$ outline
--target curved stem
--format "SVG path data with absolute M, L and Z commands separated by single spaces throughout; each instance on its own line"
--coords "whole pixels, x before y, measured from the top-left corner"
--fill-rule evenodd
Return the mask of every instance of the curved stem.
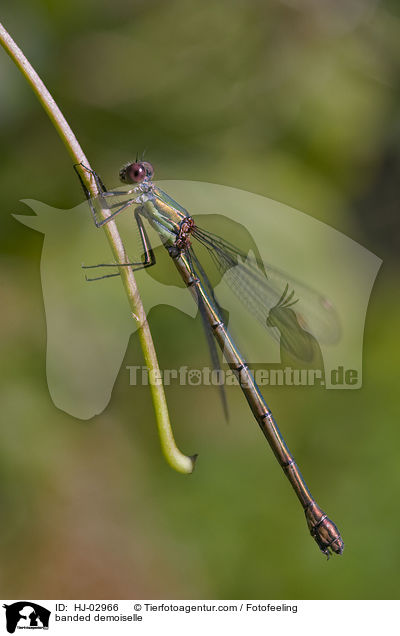
M 41 103 L 66 147 L 74 163 L 81 163 L 90 168 L 89 163 L 75 136 L 59 108 L 39 76 L 0 22 L 0 43 L 22 73 Z M 183 473 L 190 473 L 194 470 L 195 457 L 189 457 L 183 454 L 176 446 L 170 423 L 163 384 L 150 380 L 150 385 L 162 450 L 167 461 L 176 471 Z M 126 267 L 120 267 L 121 278 L 133 313 L 138 323 L 138 333 L 145 361 L 149 371 L 155 371 L 149 374 L 150 378 L 156 378 L 160 376 L 157 357 L 148 322 L 132 270 Z M 127 259 L 124 247 L 116 225 L 113 220 L 103 226 L 116 262 L 124 263 Z M 90 172 L 82 171 L 82 178 L 92 197 L 96 197 L 99 193 Z M 105 209 L 100 212 L 105 219 L 110 213 Z

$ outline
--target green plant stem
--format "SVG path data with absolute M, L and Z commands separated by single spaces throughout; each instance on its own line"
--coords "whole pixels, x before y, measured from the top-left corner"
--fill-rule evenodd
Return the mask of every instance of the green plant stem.
M 145 361 L 149 371 L 150 385 L 162 450 L 167 461 L 178 472 L 189 474 L 194 470 L 195 457 L 186 456 L 177 448 L 171 428 L 163 384 L 156 379 L 160 377 L 158 361 L 148 322 L 132 270 L 127 267 L 120 267 L 121 278 L 131 307 L 133 319 L 137 321 L 139 338 Z M 82 163 L 90 169 L 89 163 L 69 125 L 46 87 L 34 69 L 0 22 L 0 42 L 5 50 L 20 70 L 38 98 L 66 147 L 74 163 Z M 116 263 L 126 263 L 127 259 L 124 247 L 116 225 L 113 220 L 103 226 Z M 81 176 L 92 197 L 99 196 L 93 177 L 84 169 Z M 106 218 L 110 213 L 104 208 L 101 215 Z

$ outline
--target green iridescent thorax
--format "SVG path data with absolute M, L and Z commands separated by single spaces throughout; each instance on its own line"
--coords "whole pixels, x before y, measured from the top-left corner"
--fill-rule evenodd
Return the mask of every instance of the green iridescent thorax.
M 154 186 L 153 192 L 155 196 L 144 204 L 142 204 L 149 222 L 158 233 L 164 244 L 169 245 L 173 245 L 177 237 L 182 221 L 189 216 L 187 211 L 164 192 Z

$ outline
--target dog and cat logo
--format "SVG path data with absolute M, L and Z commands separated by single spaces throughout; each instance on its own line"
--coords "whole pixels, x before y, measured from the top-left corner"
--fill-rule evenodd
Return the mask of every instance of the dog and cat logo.
M 16 629 L 48 629 L 50 616 L 51 612 L 47 609 L 35 603 L 28 601 L 19 601 L 9 605 L 5 604 L 2 606 L 5 608 L 6 618 L 6 627 L 8 632 L 12 634 L 14 633 Z

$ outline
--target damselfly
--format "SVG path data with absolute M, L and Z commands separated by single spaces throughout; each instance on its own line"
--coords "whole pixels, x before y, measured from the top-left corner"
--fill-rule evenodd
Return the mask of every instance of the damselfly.
M 126 266 L 134 270 L 153 266 L 156 260 L 146 229 L 146 222 L 155 230 L 174 263 L 179 273 L 198 305 L 207 332 L 214 366 L 219 364 L 215 341 L 219 345 L 229 366 L 234 372 L 253 414 L 303 507 L 310 532 L 321 550 L 328 558 L 331 552 L 341 555 L 344 544 L 338 529 L 317 504 L 310 492 L 245 361 L 227 328 L 212 286 L 196 253 L 198 245 L 204 247 L 228 283 L 246 306 L 268 328 L 278 327 L 285 349 L 299 360 L 306 362 L 315 349 L 315 340 L 301 325 L 301 318 L 293 308 L 297 300 L 282 276 L 271 268 L 272 276 L 258 255 L 252 257 L 222 238 L 201 228 L 185 209 L 154 184 L 152 180 L 154 173 L 152 165 L 148 162 L 137 160 L 122 167 L 119 174 L 121 182 L 129 186 L 126 190 L 107 190 L 97 173 L 81 164 L 74 166 L 88 200 L 95 224 L 99 228 L 126 209 L 132 209 L 138 228 L 143 250 L 143 261 L 118 264 L 105 263 L 86 267 L 86 269 L 99 267 L 114 268 Z M 99 196 L 91 199 L 78 171 L 87 170 L 95 180 Z M 99 220 L 97 211 L 99 207 L 109 213 L 107 217 Z M 112 272 L 89 280 L 118 276 L 119 272 Z M 271 308 L 271 296 L 276 299 L 271 309 L 266 313 L 266 298 Z M 281 289 L 272 279 L 281 281 Z

